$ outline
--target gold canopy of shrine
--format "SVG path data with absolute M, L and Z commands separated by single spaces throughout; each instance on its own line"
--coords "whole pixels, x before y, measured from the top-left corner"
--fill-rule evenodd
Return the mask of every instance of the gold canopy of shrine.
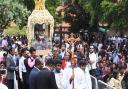
M 35 24 L 45 24 L 46 26 L 50 25 L 49 26 L 49 31 L 46 33 L 49 34 L 49 38 L 48 36 L 49 41 L 51 41 L 53 36 L 54 28 L 54 18 L 53 17 L 45 7 L 45 0 L 35 0 L 35 8 L 31 14 L 28 18 L 27 31 L 28 45 L 29 46 L 31 46 L 32 42 L 35 38 L 34 37 L 34 28 Z M 47 31 L 48 29 L 44 29 Z

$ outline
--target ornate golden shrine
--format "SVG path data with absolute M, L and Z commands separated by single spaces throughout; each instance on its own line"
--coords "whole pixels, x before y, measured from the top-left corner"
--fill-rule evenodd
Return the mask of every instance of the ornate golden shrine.
M 35 38 L 34 37 L 34 28 L 35 24 L 45 24 L 46 26 L 45 30 L 45 34 L 50 42 L 51 43 L 53 35 L 54 29 L 54 18 L 53 17 L 45 7 L 45 0 L 35 0 L 35 8 L 32 13 L 29 17 L 28 19 L 27 30 L 28 45 L 30 47 L 32 43 L 32 42 Z

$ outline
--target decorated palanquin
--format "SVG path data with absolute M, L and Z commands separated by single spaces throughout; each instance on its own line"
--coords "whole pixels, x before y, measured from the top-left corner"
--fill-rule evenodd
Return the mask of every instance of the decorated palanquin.
M 28 19 L 27 30 L 28 45 L 29 48 L 32 44 L 33 40 L 35 40 L 35 29 L 34 28 L 36 24 L 45 24 L 45 27 L 44 32 L 47 37 L 49 42 L 52 42 L 52 40 L 54 29 L 54 18 L 53 17 L 45 7 L 45 0 L 35 0 L 35 8 L 32 13 L 29 17 Z

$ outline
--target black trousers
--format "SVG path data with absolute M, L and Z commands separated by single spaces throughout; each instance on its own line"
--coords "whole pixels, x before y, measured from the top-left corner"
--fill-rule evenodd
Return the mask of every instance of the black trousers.
M 28 80 L 28 76 L 27 72 L 22 72 L 23 80 L 23 89 L 29 89 Z
M 92 69 L 89 71 L 91 73 L 89 74 L 95 77 L 96 73 L 96 69 Z
M 92 69 L 89 71 L 91 73 L 89 74 L 95 77 L 96 75 L 96 69 Z M 93 86 L 92 84 L 92 89 L 95 89 L 95 85 L 96 85 L 94 81 L 94 80 L 91 79 Z
M 22 87 L 22 83 L 19 76 L 19 71 L 16 71 L 16 78 L 18 82 L 18 89 L 24 89 Z
M 14 80 L 8 79 L 7 82 L 8 89 L 14 89 Z

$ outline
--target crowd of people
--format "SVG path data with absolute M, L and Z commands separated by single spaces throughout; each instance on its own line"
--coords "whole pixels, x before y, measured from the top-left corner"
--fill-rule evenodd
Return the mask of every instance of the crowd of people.
M 47 45 L 46 41 L 43 40 L 45 39 L 39 38 L 29 49 L 27 46 L 27 39 L 24 35 L 24 37 L 19 36 L 17 37 L 7 37 L 1 38 L 0 57 L 0 69 L 4 69 L 4 67 L 7 71 L 7 76 L 1 77 L 0 78 L 1 82 L 6 85 L 4 89 L 74 89 L 87 89 L 93 89 L 92 84 L 91 78 L 90 74 L 91 75 L 97 78 L 97 80 L 101 80 L 106 83 L 117 89 L 128 89 L 128 38 L 126 37 L 115 36 L 111 37 L 104 37 L 100 38 L 95 35 L 92 39 L 83 41 L 83 40 L 74 43 L 74 48 L 73 53 L 71 47 L 69 43 L 67 42 L 62 42 L 62 43 L 61 47 L 57 45 L 53 45 L 51 52 L 50 52 L 46 55 L 40 55 L 36 54 L 36 50 L 46 50 L 47 48 L 46 44 Z M 96 40 L 99 38 L 101 40 Z M 41 45 L 44 43 L 46 45 Z M 39 46 L 35 44 L 39 44 L 40 48 Z M 71 54 L 74 53 L 74 55 Z

